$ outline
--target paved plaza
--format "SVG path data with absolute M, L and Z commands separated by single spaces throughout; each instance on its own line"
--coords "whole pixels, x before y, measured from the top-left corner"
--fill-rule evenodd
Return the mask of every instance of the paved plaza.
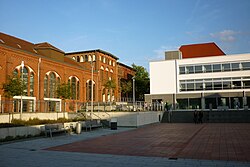
M 156 167 L 170 166 L 177 167 L 187 166 L 191 167 L 196 166 L 202 166 L 206 167 L 213 166 L 246 166 L 250 166 L 250 124 L 226 124 L 222 123 L 216 124 L 186 124 L 181 123 L 177 124 L 157 124 L 149 125 L 135 129 L 136 128 L 118 128 L 118 130 L 103 129 L 99 129 L 89 132 L 84 132 L 79 135 L 74 134 L 57 136 L 52 138 L 38 138 L 30 140 L 0 144 L 0 167 L 6 167 L 23 166 L 27 167 L 32 166 L 61 166 L 80 166 L 107 167 L 113 166 L 117 167 L 144 166 Z

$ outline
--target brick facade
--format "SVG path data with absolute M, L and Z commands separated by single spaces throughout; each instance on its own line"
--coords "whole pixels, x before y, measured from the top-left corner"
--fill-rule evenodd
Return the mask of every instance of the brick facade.
M 46 74 L 47 76 L 52 72 L 60 79 L 60 83 L 67 83 L 69 79 L 73 77 L 77 79 L 77 83 L 79 83 L 79 98 L 72 100 L 65 100 L 68 102 L 85 102 L 89 101 L 87 93 L 88 89 L 88 82 L 91 81 L 91 63 L 93 60 L 93 79 L 95 91 L 94 92 L 94 101 L 97 102 L 116 101 L 116 99 L 120 99 L 120 95 L 118 92 L 119 86 L 117 86 L 113 92 L 113 98 L 109 95 L 108 91 L 104 86 L 108 80 L 112 80 L 118 85 L 118 70 L 119 67 L 117 63 L 118 58 L 107 52 L 101 50 L 81 51 L 83 52 L 66 53 L 47 43 L 37 44 L 32 44 L 26 41 L 1 33 L 0 34 L 0 84 L 6 83 L 8 75 L 12 75 L 15 69 L 20 73 L 21 71 L 21 62 L 23 61 L 25 66 L 28 70 L 28 78 L 33 77 L 30 75 L 34 75 L 33 89 L 29 89 L 35 92 L 33 96 L 38 101 L 43 102 L 45 99 L 44 92 L 45 90 L 44 85 Z M 1 100 L 5 100 L 3 89 L 0 89 Z M 134 72 L 132 68 L 128 68 L 127 71 L 134 75 Z M 28 79 L 27 85 L 30 86 L 32 80 Z M 35 111 L 41 110 L 37 105 Z M 82 59 L 88 56 L 88 60 Z M 18 44 L 16 48 L 15 42 Z M 67 110 L 70 107 L 66 107 Z

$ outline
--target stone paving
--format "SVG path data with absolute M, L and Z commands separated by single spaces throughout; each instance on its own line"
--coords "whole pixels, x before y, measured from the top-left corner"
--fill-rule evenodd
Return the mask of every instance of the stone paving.
M 100 129 L 89 132 L 84 132 L 79 135 L 64 135 L 51 138 L 40 138 L 32 140 L 23 141 L 0 145 L 0 167 L 6 167 L 23 166 L 27 167 L 36 166 L 51 166 L 55 167 L 72 166 L 80 166 L 107 167 L 113 166 L 118 167 L 147 166 L 155 167 L 162 166 L 185 167 L 201 166 L 205 167 L 214 166 L 226 166 L 245 167 L 250 166 L 249 153 L 250 147 L 249 128 L 249 124 L 205 124 L 201 125 L 185 124 L 155 124 L 136 129 L 128 128 L 118 128 L 118 130 Z M 211 155 L 215 154 L 215 157 L 204 158 L 203 156 L 197 157 L 197 155 L 203 155 L 202 152 L 207 152 Z M 226 158 L 220 155 L 225 154 L 225 150 L 228 150 Z M 167 151 L 162 151 L 164 147 Z M 216 154 L 217 150 L 220 153 Z

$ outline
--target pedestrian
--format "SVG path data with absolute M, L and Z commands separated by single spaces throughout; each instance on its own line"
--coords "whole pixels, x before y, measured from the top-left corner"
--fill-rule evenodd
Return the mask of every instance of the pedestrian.
M 168 102 L 166 102 L 164 108 L 165 111 L 168 111 Z
M 203 111 L 201 109 L 198 114 L 198 123 L 202 123 L 201 124 L 203 123 L 202 119 L 203 121 Z
M 198 119 L 196 118 L 198 118 L 198 114 L 196 110 L 194 110 L 193 120 L 196 125 L 198 123 Z

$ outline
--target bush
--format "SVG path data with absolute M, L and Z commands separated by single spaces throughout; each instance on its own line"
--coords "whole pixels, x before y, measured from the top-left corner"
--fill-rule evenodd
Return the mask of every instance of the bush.
M 0 128 L 6 128 L 13 127 L 26 126 L 37 125 L 46 124 L 61 123 L 70 122 L 83 121 L 86 119 L 82 118 L 76 118 L 72 119 L 60 118 L 57 120 L 51 120 L 47 119 L 45 120 L 41 120 L 37 118 L 32 118 L 34 119 L 29 119 L 28 121 L 17 119 L 13 119 L 11 123 L 0 123 Z

